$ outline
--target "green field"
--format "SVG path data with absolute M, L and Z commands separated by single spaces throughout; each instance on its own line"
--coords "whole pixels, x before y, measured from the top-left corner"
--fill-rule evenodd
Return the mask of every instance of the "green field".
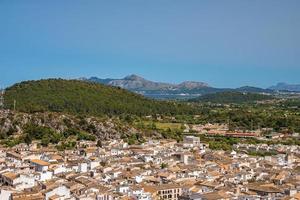
M 152 127 L 154 123 L 156 129 L 161 130 L 165 130 L 165 131 L 169 129 L 174 130 L 180 130 L 182 126 L 182 124 L 180 123 L 174 123 L 160 122 L 144 121 L 141 123 L 142 122 L 138 122 L 134 123 L 138 126 L 141 126 L 142 123 L 142 126 L 147 127 Z
M 155 123 L 157 128 L 159 129 L 166 130 L 170 128 L 172 130 L 177 129 L 181 129 L 182 124 L 180 123 L 164 123 L 159 122 Z

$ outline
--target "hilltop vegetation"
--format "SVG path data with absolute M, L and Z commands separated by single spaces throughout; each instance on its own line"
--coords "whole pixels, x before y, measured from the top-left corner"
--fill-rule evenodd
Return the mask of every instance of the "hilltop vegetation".
M 75 80 L 51 79 L 45 80 L 23 82 L 15 85 L 7 89 L 5 95 L 5 107 L 12 110 L 14 106 L 14 100 L 16 100 L 16 110 L 24 112 L 42 112 L 46 111 L 61 112 L 76 114 L 82 114 L 95 116 L 106 115 L 113 115 L 128 114 L 139 115 L 162 114 L 190 114 L 196 112 L 193 108 L 184 104 L 161 101 L 150 100 L 142 96 L 117 87 L 106 86 L 101 84 Z
M 269 95 L 265 95 L 256 93 L 245 93 L 239 92 L 230 91 L 226 92 L 223 92 L 211 94 L 204 95 L 194 99 L 192 99 L 189 101 L 196 102 L 202 102 L 221 103 L 249 103 L 258 101 L 269 100 L 274 99 L 274 97 Z

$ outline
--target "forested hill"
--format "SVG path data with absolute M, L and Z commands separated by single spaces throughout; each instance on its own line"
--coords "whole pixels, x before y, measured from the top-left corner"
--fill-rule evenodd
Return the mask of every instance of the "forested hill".
M 189 101 L 196 102 L 202 102 L 221 103 L 249 103 L 258 101 L 269 100 L 274 99 L 274 97 L 270 95 L 267 95 L 255 93 L 246 93 L 229 91 L 227 92 L 223 92 L 211 94 L 204 95 L 194 99 L 192 99 Z
M 186 105 L 176 103 L 161 101 L 150 100 L 140 95 L 116 87 L 106 86 L 101 84 L 75 80 L 52 79 L 31 81 L 22 82 L 14 85 L 6 90 L 5 97 L 5 107 L 12 110 L 14 106 L 14 99 L 16 102 L 16 110 L 24 112 L 37 112 L 46 111 L 63 112 L 75 114 L 82 114 L 98 116 L 99 115 L 108 115 L 131 114 L 138 115 L 161 114 L 186 114 L 194 112 L 192 108 Z

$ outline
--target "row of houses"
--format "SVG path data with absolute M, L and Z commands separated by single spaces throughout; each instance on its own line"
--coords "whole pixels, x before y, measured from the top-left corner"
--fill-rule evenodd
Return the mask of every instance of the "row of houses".
M 216 151 L 210 150 L 208 145 L 201 143 L 199 137 L 191 136 L 185 136 L 181 143 L 174 140 L 149 140 L 139 145 L 129 145 L 122 140 L 115 140 L 103 141 L 102 147 L 98 147 L 96 142 L 86 141 L 79 141 L 75 149 L 62 151 L 58 151 L 50 147 L 46 148 L 21 144 L 12 148 L 0 148 L 0 200 L 38 200 L 42 199 L 51 200 L 101 200 L 124 199 L 147 200 L 157 199 L 175 200 L 206 199 L 211 200 L 218 199 L 222 200 L 233 199 L 243 200 L 252 199 L 299 199 L 300 193 L 300 169 L 299 146 L 287 146 L 284 152 L 273 156 L 257 157 L 248 155 L 242 151 Z

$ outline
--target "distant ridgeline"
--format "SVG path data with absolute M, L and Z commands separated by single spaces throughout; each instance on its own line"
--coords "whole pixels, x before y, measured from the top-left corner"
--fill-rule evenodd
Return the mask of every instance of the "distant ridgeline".
M 276 84 L 278 85 L 272 86 L 268 89 L 282 91 L 285 91 L 296 92 L 300 92 L 300 84 L 294 84 L 280 83 Z
M 22 82 L 14 85 L 6 89 L 5 96 L 5 107 L 9 109 L 14 109 L 14 100 L 16 103 L 16 110 L 24 112 L 38 112 L 42 111 L 65 112 L 75 114 L 82 114 L 98 116 L 99 115 L 111 115 L 130 114 L 139 115 L 162 114 L 190 114 L 195 113 L 195 110 L 186 104 L 151 100 L 142 96 L 117 87 L 108 86 L 100 84 L 77 80 L 47 79 L 48 80 L 30 81 Z
M 204 95 L 200 97 L 193 99 L 192 99 L 188 101 L 195 102 L 202 102 L 221 103 L 249 103 L 253 102 L 266 100 L 270 100 L 274 99 L 274 97 L 270 95 L 267 95 L 255 93 L 249 93 L 235 92 L 232 91 L 228 92 L 223 92 L 211 94 Z
M 246 86 L 238 88 L 216 88 L 209 86 L 206 82 L 186 81 L 179 84 L 164 83 L 151 81 L 139 76 L 135 75 L 131 75 L 125 77 L 121 79 L 114 79 L 110 78 L 106 79 L 96 78 L 98 77 L 84 78 L 80 79 L 85 81 L 99 83 L 106 85 L 114 86 L 123 88 L 133 92 L 141 94 L 144 96 L 156 99 L 188 99 L 197 97 L 202 95 L 229 91 L 256 93 L 267 93 L 271 94 L 275 92 L 270 89 L 265 89 L 256 87 Z

